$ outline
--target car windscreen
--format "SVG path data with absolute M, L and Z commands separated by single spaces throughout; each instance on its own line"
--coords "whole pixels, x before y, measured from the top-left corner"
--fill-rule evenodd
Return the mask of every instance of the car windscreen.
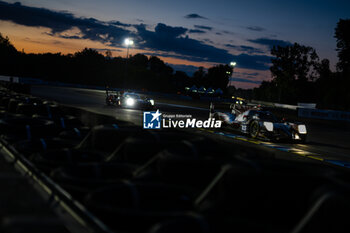
M 258 115 L 259 119 L 266 121 L 275 122 L 277 122 L 277 118 L 270 112 L 258 112 Z
M 140 97 L 138 95 L 134 94 L 124 94 L 124 97 L 127 98 L 140 99 Z

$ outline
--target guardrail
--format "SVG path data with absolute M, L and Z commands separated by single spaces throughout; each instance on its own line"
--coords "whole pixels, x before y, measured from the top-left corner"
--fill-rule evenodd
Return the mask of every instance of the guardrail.
M 327 110 L 312 109 L 302 108 L 298 108 L 298 116 L 300 117 L 309 118 L 313 118 L 326 120 L 345 121 L 350 122 L 350 112 L 341 111 Z
M 4 76 L 0 75 L 0 81 L 14 82 L 17 83 L 19 82 L 19 78 L 17 77 L 8 76 Z
M 302 108 L 315 109 L 316 107 L 316 103 L 299 103 L 296 105 L 283 104 L 270 102 L 255 100 L 253 100 L 250 102 L 258 104 L 262 104 L 266 106 L 273 107 L 284 108 L 293 110 L 297 110 L 298 108 Z

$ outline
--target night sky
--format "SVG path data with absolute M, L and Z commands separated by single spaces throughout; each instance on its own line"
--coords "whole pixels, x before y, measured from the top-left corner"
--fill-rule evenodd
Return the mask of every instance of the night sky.
M 315 48 L 321 59 L 326 58 L 330 59 L 333 68 L 337 61 L 336 50 L 336 41 L 334 37 L 334 28 L 340 18 L 350 18 L 350 1 L 306 1 L 296 0 L 292 1 L 252 0 L 239 1 L 207 0 L 196 1 L 180 0 L 173 1 L 159 0 L 138 1 L 134 0 L 40 0 L 30 1 L 24 0 L 20 2 L 12 1 L 0 1 L 0 31 L 4 36 L 8 36 L 17 49 L 35 53 L 52 52 L 73 53 L 86 47 L 93 48 L 103 52 L 107 49 L 111 50 L 114 56 L 127 56 L 123 42 L 126 37 L 132 37 L 135 41 L 135 46 L 130 50 L 131 54 L 141 53 L 159 56 L 176 70 L 182 70 L 191 75 L 199 66 L 209 67 L 215 64 L 233 61 L 238 62 L 231 83 L 237 87 L 248 88 L 258 86 L 262 80 L 270 79 L 270 48 L 274 45 L 287 45 L 295 42 Z

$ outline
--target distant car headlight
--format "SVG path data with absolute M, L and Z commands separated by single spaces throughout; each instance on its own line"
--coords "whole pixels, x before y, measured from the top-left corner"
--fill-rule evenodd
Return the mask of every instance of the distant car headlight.
M 271 122 L 265 122 L 263 123 L 265 127 L 268 131 L 273 131 L 273 123 Z
M 307 133 L 306 126 L 304 125 L 298 125 L 298 132 L 301 134 L 306 134 Z
M 126 101 L 126 105 L 129 106 L 133 106 L 135 104 L 135 100 L 132 98 L 127 98 Z
M 155 100 L 151 99 L 149 101 L 152 106 L 154 105 L 154 101 Z

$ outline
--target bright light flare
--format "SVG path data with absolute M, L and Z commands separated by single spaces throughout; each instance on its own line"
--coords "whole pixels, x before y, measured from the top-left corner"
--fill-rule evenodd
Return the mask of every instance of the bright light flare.
M 230 66 L 234 66 L 233 67 L 237 65 L 237 63 L 235 62 L 230 62 Z
M 132 98 L 127 98 L 126 101 L 127 106 L 133 106 L 135 104 L 135 100 Z
M 135 43 L 134 42 L 132 39 L 128 38 L 127 37 L 124 41 L 124 44 L 127 46 L 131 46 Z

